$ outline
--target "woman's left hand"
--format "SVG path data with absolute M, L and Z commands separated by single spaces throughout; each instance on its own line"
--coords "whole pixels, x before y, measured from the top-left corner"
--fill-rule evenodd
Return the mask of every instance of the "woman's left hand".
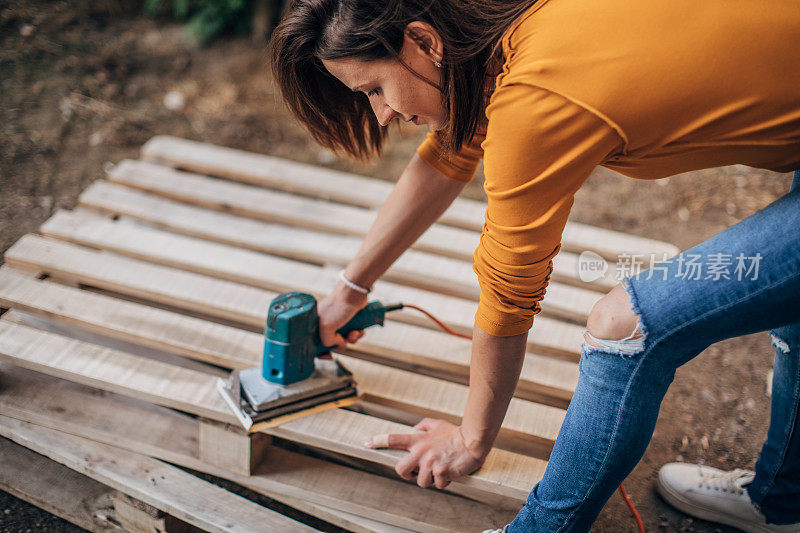
M 395 469 L 400 476 L 409 481 L 413 480 L 416 472 L 417 484 L 424 489 L 433 485 L 442 490 L 452 481 L 462 476 L 473 473 L 483 464 L 488 451 L 469 449 L 460 427 L 445 421 L 426 418 L 414 427 L 424 432 L 415 434 L 401 434 L 379 435 L 371 438 L 365 445 L 370 448 L 385 448 L 406 450 L 410 453 L 399 461 Z

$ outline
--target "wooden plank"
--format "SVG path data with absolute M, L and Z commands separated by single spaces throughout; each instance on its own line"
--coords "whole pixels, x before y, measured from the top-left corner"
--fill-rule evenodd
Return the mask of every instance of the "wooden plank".
M 122 351 L 140 357 L 152 359 L 176 366 L 220 377 L 225 377 L 229 375 L 229 371 L 221 367 L 161 350 L 149 348 L 135 343 L 117 339 L 112 336 L 94 332 L 90 330 L 66 324 L 54 319 L 50 319 L 44 316 L 13 309 L 10 312 L 3 314 L 0 320 L 8 320 L 14 323 L 30 327 L 58 335 L 69 337 L 76 340 Z
M 0 436 L 0 454 L 3 458 L 3 467 L 0 471 L 0 489 L 92 532 L 100 533 L 130 531 L 167 532 L 186 531 L 188 524 L 70 469 L 63 465 Z M 283 497 L 283 502 L 321 519 L 359 533 L 407 533 L 411 530 L 394 526 L 327 507 L 317 505 L 313 506 L 301 500 Z M 155 509 L 157 515 L 143 509 Z M 202 531 L 199 527 L 191 530 Z
M 135 453 L 6 417 L 0 415 L 0 432 L 7 438 L 63 464 L 76 471 L 117 489 L 189 523 L 211 532 L 249 532 L 267 529 L 283 531 L 310 532 L 316 530 L 226 491 L 167 464 Z
M 125 160 L 107 173 L 110 181 L 179 201 L 255 219 L 345 235 L 363 237 L 375 219 L 376 211 L 319 200 L 206 177 L 140 161 Z M 433 224 L 411 248 L 470 262 L 480 237 L 479 232 Z M 604 277 L 589 283 L 579 280 L 577 267 L 578 255 L 570 252 L 561 252 L 553 260 L 553 281 L 605 291 L 617 284 L 611 271 Z
M 136 356 L 44 332 L 25 326 L 2 322 L 0 324 L 0 359 L 20 366 L 84 384 L 225 422 L 239 423 L 216 391 L 216 377 L 199 372 Z
M 82 193 L 79 199 L 81 205 L 117 215 L 124 215 L 171 232 L 307 262 L 345 266 L 357 252 L 361 244 L 360 238 L 339 235 L 268 223 L 209 210 L 166 199 L 108 182 L 98 180 Z M 480 292 L 470 262 L 443 257 L 415 250 L 407 250 L 384 275 L 383 279 L 427 290 L 474 300 L 478 299 Z M 601 296 L 599 292 L 553 282 L 548 285 L 543 314 L 584 323 L 593 305 Z
M 272 435 L 392 467 L 406 452 L 394 450 L 365 449 L 364 444 L 371 436 L 388 433 L 415 433 L 413 429 L 404 425 L 353 412 L 337 409 L 291 421 L 267 431 Z M 478 498 L 489 503 L 500 505 L 507 498 L 523 504 L 532 486 L 542 478 L 547 461 L 493 448 L 480 471 L 453 481 L 448 490 Z
M 277 294 L 231 282 L 122 257 L 28 234 L 12 246 L 5 254 L 6 264 L 31 268 L 85 285 L 123 294 L 139 296 L 153 302 L 236 322 L 256 332 L 262 332 L 265 326 L 267 305 Z M 432 373 L 463 382 L 468 379 L 471 341 L 436 331 L 389 321 L 384 328 L 370 328 L 363 339 L 350 347 L 347 353 L 358 357 L 376 359 L 398 365 L 402 362 L 410 369 Z M 520 397 L 565 407 L 577 381 L 578 372 L 576 364 L 528 352 L 516 394 Z M 41 306 L 51 312 L 53 306 Z
M 426 417 L 445 419 L 459 424 L 467 402 L 468 387 L 424 376 L 345 356 L 338 357 L 355 376 L 360 390 L 364 392 L 364 400 Z M 513 397 L 501 428 L 496 445 L 501 448 L 517 451 L 525 450 L 527 454 L 547 458 L 551 450 L 565 416 L 564 410 L 535 403 Z
M 393 184 L 375 179 L 313 166 L 239 150 L 167 136 L 157 136 L 150 139 L 141 149 L 142 158 L 171 166 L 271 188 L 333 200 L 341 203 L 371 208 L 379 207 L 389 194 Z M 590 249 L 615 262 L 618 253 L 635 251 L 674 255 L 680 251 L 670 243 L 635 236 L 574 222 L 568 222 L 563 237 L 563 250 L 579 252 Z M 442 222 L 459 227 L 480 231 L 486 206 L 484 202 L 459 197 L 442 217 Z
M 125 531 L 140 531 L 160 533 L 185 533 L 202 531 L 156 508 L 118 491 L 114 504 L 114 517 Z
M 260 462 L 264 460 L 272 440 L 268 435 L 256 433 L 248 434 L 242 428 L 203 419 L 200 423 L 199 434 L 199 456 L 202 461 L 242 475 L 251 475 Z
M 358 343 L 349 345 L 346 354 L 414 371 L 420 373 L 442 377 L 448 380 L 464 384 L 468 383 L 472 341 L 412 326 L 388 323 L 384 328 L 371 328 Z M 563 408 L 567 406 L 577 383 L 578 371 L 576 363 L 528 352 L 525 357 L 515 396 L 524 399 Z
M 121 340 L 229 368 L 248 368 L 258 364 L 263 346 L 263 336 L 239 329 L 139 304 L 33 279 L 0 269 L 0 306 L 19 310 L 54 319 L 61 323 L 80 327 Z
M 263 347 L 263 335 L 230 328 L 141 305 L 29 278 L 0 269 L 0 305 L 41 315 L 67 324 L 101 332 L 112 338 L 137 342 L 194 359 L 213 362 L 229 368 L 245 368 L 259 365 Z M 359 386 L 372 402 L 401 409 L 409 413 L 458 421 L 465 407 L 468 390 L 465 386 L 348 357 L 342 356 L 347 367 L 354 372 Z M 512 404 L 505 419 L 498 444 L 502 448 L 533 454 L 546 458 L 553 444 L 564 415 L 563 410 L 517 399 Z M 232 329 L 240 342 L 236 345 L 240 351 L 233 367 L 226 365 L 228 349 L 226 337 Z M 233 459 L 241 472 L 252 470 L 246 446 Z M 212 458 L 220 456 L 216 451 L 219 446 L 210 446 L 207 461 L 213 463 Z M 226 458 L 235 444 L 235 439 L 222 446 Z M 214 348 L 222 348 L 226 352 L 218 354 Z M 168 339 L 171 332 L 176 332 L 174 339 Z M 204 439 L 209 446 L 211 439 Z
M 108 393 L 98 402 L 97 390 L 0 363 L 0 413 L 9 416 L 133 451 L 139 451 L 160 459 L 232 480 L 311 514 L 318 515 L 320 504 L 367 516 L 417 531 L 446 532 L 463 527 L 469 530 L 479 530 L 487 524 L 507 523 L 515 515 L 439 491 L 422 490 L 415 486 L 276 448 L 270 450 L 269 460 L 262 462 L 253 476 L 239 476 L 198 461 L 197 420 L 168 409 Z M 363 520 L 348 524 L 335 516 L 325 518 L 348 529 L 362 531 Z M 367 524 L 367 531 L 383 531 Z
M 212 376 L 84 343 L 0 320 L 0 359 L 20 366 L 102 389 L 236 425 L 236 420 L 214 388 L 218 378 Z M 359 414 L 336 409 L 307 416 L 264 431 L 269 434 L 393 467 L 400 456 L 396 451 L 366 450 L 362 444 L 370 437 L 378 433 L 412 431 L 410 427 Z M 453 482 L 451 490 L 493 502 L 499 501 L 496 496 L 516 498 L 523 502 L 530 486 L 528 481 L 541 479 L 546 461 L 494 449 L 482 469 L 477 473 Z
M 113 507 L 116 491 L 7 439 L 0 437 L 0 456 L 2 460 L 0 471 L 0 489 L 68 521 L 82 528 L 96 533 L 117 532 L 124 531 L 112 521 L 104 519 L 113 513 Z
M 109 180 L 170 198 L 257 219 L 346 235 L 364 236 L 377 215 L 376 210 L 359 208 L 306 197 L 299 196 L 177 171 L 157 165 L 124 161 L 112 169 L 109 175 Z M 412 246 L 417 249 L 437 253 L 445 256 L 469 260 L 478 242 L 479 235 L 475 232 L 439 225 L 434 225 Z M 146 174 L 140 171 L 144 164 L 148 167 Z M 133 165 L 137 169 L 131 173 Z
M 159 135 L 148 140 L 141 149 L 142 159 L 206 174 L 223 177 L 237 181 L 357 206 L 371 208 L 381 204 L 391 191 L 392 183 L 319 167 L 297 163 L 289 160 L 187 140 L 169 136 Z
M 333 289 L 337 281 L 335 271 L 308 264 L 241 249 L 235 247 L 172 234 L 151 228 L 139 227 L 95 216 L 90 213 L 59 211 L 40 228 L 43 234 L 84 245 L 107 250 L 159 264 L 170 266 L 280 292 L 296 290 L 308 292 L 321 299 Z M 467 334 L 473 333 L 475 303 L 451 296 L 435 294 L 386 282 L 377 282 L 374 286 L 373 297 L 385 302 L 411 302 L 429 310 L 453 328 Z M 539 316 L 528 338 L 528 347 L 543 353 L 578 360 L 583 340 L 583 327 Z M 401 311 L 390 315 L 386 318 L 429 327 L 436 327 L 430 320 L 416 312 Z

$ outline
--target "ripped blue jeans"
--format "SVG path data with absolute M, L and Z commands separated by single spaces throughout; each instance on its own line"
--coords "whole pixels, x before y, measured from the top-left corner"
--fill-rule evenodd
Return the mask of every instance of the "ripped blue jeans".
M 769 330 L 775 351 L 770 427 L 756 466 L 756 478 L 746 487 L 752 501 L 771 524 L 800 523 L 800 170 L 794 176 L 790 192 L 748 218 L 687 251 L 622 281 L 638 317 L 637 328 L 627 340 L 598 347 L 583 343 L 578 383 L 542 480 L 534 486 L 523 509 L 506 529 L 506 533 L 588 531 L 609 497 L 640 460 L 652 436 L 662 399 L 674 378 L 676 369 L 719 340 Z

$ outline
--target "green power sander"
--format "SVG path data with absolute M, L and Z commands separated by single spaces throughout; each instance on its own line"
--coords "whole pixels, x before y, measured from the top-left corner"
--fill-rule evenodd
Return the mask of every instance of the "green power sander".
M 319 335 L 317 303 L 313 295 L 297 292 L 290 292 L 277 297 L 270 303 L 265 333 L 265 342 L 261 367 L 233 371 L 227 381 L 220 380 L 219 388 L 223 397 L 231 407 L 246 430 L 255 432 L 256 426 L 325 404 L 330 404 L 357 395 L 356 385 L 351 373 L 333 358 L 319 357 L 329 353 L 332 347 L 324 346 Z M 343 337 L 355 330 L 362 330 L 374 325 L 382 325 L 387 312 L 404 308 L 402 304 L 388 305 L 373 301 L 360 311 L 338 331 Z

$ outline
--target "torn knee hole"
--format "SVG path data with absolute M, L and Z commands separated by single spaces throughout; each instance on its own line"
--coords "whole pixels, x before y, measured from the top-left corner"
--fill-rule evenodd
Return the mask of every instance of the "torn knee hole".
M 790 348 L 787 342 L 782 339 L 772 332 L 770 332 L 771 342 L 772 340 L 772 346 L 781 351 L 782 353 L 787 354 L 790 352 Z
M 644 346 L 645 336 L 642 330 L 641 319 L 637 317 L 637 321 L 632 333 L 621 339 L 600 339 L 591 334 L 587 328 L 584 333 L 584 337 L 587 343 L 591 346 L 605 350 L 627 355 L 633 355 L 643 350 Z

